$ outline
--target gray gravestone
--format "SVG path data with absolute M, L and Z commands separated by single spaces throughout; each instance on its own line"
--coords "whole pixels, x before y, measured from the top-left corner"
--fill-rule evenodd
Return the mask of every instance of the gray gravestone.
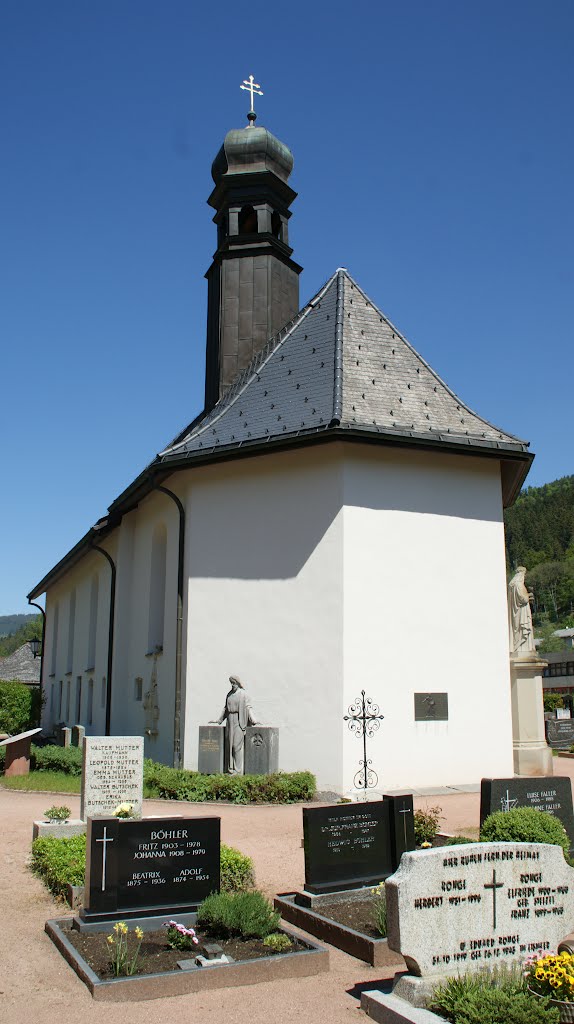
M 563 937 L 571 930 L 574 911 L 574 870 L 566 863 L 561 847 L 545 844 L 507 843 L 480 843 L 404 853 L 398 870 L 386 881 L 388 946 L 405 958 L 411 975 L 402 977 L 395 991 L 416 1002 L 411 993 L 424 991 L 423 980 L 476 971 L 498 964 L 522 964 L 530 952 L 555 950 Z
M 279 760 L 278 756 L 279 736 L 279 731 L 277 727 L 257 725 L 246 727 L 244 768 L 245 774 L 264 775 L 277 772 Z
M 85 737 L 83 749 L 81 800 L 80 816 L 84 820 L 89 817 L 111 815 L 120 803 L 131 803 L 134 817 L 141 817 L 143 797 L 143 737 Z
M 553 716 L 546 720 L 545 725 L 546 739 L 549 746 L 561 750 L 569 750 L 574 743 L 574 720 L 570 718 L 559 719 Z
M 71 744 L 71 729 L 62 723 L 55 726 L 55 735 L 57 744 L 63 747 L 69 747 Z
M 224 745 L 225 731 L 223 727 L 218 725 L 199 726 L 198 759 L 198 771 L 203 774 L 221 774 L 224 769 Z
M 82 746 L 85 734 L 85 728 L 81 725 L 73 725 L 71 732 L 71 745 L 82 748 Z

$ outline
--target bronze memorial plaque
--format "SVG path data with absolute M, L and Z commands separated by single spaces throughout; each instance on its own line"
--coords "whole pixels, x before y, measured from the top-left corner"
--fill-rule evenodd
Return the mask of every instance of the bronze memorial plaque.
M 415 721 L 448 721 L 448 693 L 414 693 Z

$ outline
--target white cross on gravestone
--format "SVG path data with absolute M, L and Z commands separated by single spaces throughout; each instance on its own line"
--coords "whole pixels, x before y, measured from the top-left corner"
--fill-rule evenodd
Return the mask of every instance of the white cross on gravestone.
M 509 798 L 509 791 L 507 788 L 506 795 L 507 796 L 503 796 L 500 801 L 502 811 L 506 812 L 513 808 L 517 806 L 517 798 Z
M 103 837 L 95 840 L 98 843 L 102 843 L 102 876 L 101 891 L 105 891 L 106 887 L 106 868 L 107 844 L 115 841 L 111 837 L 107 837 L 107 827 L 104 825 L 103 832 Z
M 398 812 L 403 815 L 404 837 L 405 848 L 407 844 L 406 819 L 405 815 L 410 814 L 410 808 L 406 807 L 403 804 L 403 808 Z
M 250 92 L 250 98 L 251 102 L 250 113 L 255 113 L 254 108 L 254 101 L 253 103 L 254 94 L 263 95 L 259 84 L 255 82 L 252 73 L 247 80 L 244 80 L 240 87 L 243 90 Z

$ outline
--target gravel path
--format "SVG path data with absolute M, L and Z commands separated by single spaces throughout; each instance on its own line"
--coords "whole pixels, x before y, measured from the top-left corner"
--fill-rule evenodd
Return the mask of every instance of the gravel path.
M 45 920 L 71 913 L 53 900 L 27 867 L 34 818 L 40 818 L 50 799 L 44 794 L 0 790 L 0 901 L 3 923 L 0 933 L 0 1024 L 102 1024 L 162 1024 L 168 1019 L 207 1020 L 212 1024 L 270 1024 L 292 1024 L 293 1019 L 340 1024 L 366 1020 L 359 1009 L 361 988 L 377 988 L 385 973 L 330 947 L 330 971 L 317 977 L 133 1003 L 94 1003 L 88 991 L 43 932 Z M 303 886 L 304 877 L 301 806 L 258 807 L 178 804 L 177 811 L 188 815 L 221 814 L 222 840 L 254 858 L 257 883 L 269 896 Z M 442 827 L 451 834 L 478 826 L 479 794 L 478 793 L 416 797 L 415 807 L 441 805 L 444 817 Z M 172 802 L 145 801 L 145 814 L 175 813 L 177 807 Z M 574 761 L 555 760 L 555 774 L 573 775 Z M 65 797 L 75 817 L 79 815 L 79 797 Z

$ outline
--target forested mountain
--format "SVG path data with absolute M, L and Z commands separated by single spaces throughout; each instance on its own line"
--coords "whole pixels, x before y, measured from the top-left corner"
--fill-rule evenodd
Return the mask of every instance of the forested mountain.
M 36 614 L 32 613 L 33 614 L 17 614 L 0 616 L 0 638 L 7 636 L 15 632 L 36 618 Z
M 0 636 L 0 657 L 5 657 L 11 654 L 21 646 L 28 640 L 35 638 L 41 639 L 42 633 L 42 617 L 39 615 L 18 615 L 0 617 L 0 627 L 5 620 L 20 622 L 20 626 L 13 632 L 6 636 Z M 25 624 L 21 624 L 23 619 Z
M 522 564 L 529 570 L 525 581 L 535 596 L 534 612 L 539 623 L 545 618 L 561 625 L 568 625 L 574 612 L 574 476 L 567 476 L 540 487 L 528 487 L 520 494 L 514 506 L 505 512 L 507 562 L 510 570 Z

